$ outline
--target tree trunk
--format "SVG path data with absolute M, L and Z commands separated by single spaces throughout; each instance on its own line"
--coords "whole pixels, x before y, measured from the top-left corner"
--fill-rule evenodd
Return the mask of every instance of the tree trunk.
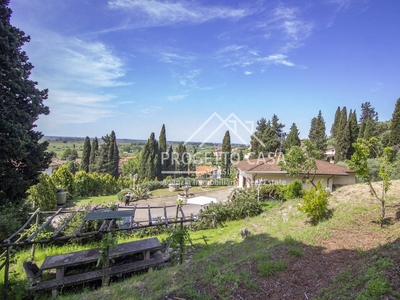
M 380 226 L 383 227 L 384 220 L 385 216 L 385 200 L 382 200 L 381 203 L 381 219 Z
M 107 247 L 107 249 L 106 253 L 102 254 L 103 256 L 103 269 L 102 282 L 102 287 L 109 286 L 110 277 L 109 274 L 109 247 Z

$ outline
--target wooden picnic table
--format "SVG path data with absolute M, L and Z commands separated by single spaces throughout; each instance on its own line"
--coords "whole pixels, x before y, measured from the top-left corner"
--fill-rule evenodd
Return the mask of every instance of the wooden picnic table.
M 51 256 L 47 256 L 40 268 L 42 270 L 56 269 L 56 278 L 57 279 L 38 283 L 38 285 L 32 288 L 37 291 L 52 289 L 53 298 L 57 297 L 58 292 L 57 288 L 64 286 L 95 280 L 101 278 L 101 270 L 90 271 L 86 273 L 64 277 L 66 268 L 69 267 L 85 265 L 96 262 L 100 256 L 100 248 L 96 248 L 94 249 L 85 250 L 64 254 Z M 110 268 L 112 276 L 121 273 L 126 273 L 148 267 L 150 272 L 152 267 L 153 266 L 163 262 L 162 256 L 158 256 L 152 259 L 150 257 L 151 251 L 157 250 L 162 246 L 156 237 L 144 240 L 135 241 L 116 245 L 109 253 L 109 258 L 128 257 L 138 253 L 142 253 L 143 260 L 136 262 L 127 264 L 120 266 L 114 266 Z

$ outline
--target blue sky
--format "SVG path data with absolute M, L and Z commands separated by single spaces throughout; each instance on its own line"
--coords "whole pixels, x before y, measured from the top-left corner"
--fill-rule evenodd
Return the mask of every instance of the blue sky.
M 262 117 L 269 119 L 276 113 L 288 133 L 292 122 L 297 124 L 302 138 L 307 138 L 311 120 L 321 110 L 329 133 L 336 108 L 342 106 L 360 111 L 361 103 L 369 101 L 379 114 L 379 120 L 390 120 L 396 100 L 400 97 L 400 0 L 234 1 L 206 0 L 176 1 L 146 0 L 11 0 L 10 6 L 13 11 L 11 23 L 31 36 L 31 41 L 24 48 L 35 68 L 30 78 L 39 82 L 39 88 L 49 88 L 49 98 L 46 102 L 51 111 L 50 115 L 39 117 L 38 127 L 45 135 L 91 137 L 100 137 L 114 130 L 118 138 L 147 139 L 152 131 L 158 137 L 162 124 L 166 125 L 167 139 L 177 141 L 221 142 L 225 130 L 230 129 L 232 142 L 249 141 L 252 127 Z

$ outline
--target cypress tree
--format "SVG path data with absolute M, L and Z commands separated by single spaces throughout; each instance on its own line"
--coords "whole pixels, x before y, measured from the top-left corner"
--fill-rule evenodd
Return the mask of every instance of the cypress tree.
M 368 119 L 365 124 L 365 128 L 364 130 L 363 137 L 365 140 L 369 140 L 370 138 L 375 136 L 375 130 L 374 121 L 373 123 L 372 119 Z
M 227 130 L 224 136 L 222 143 L 222 147 L 221 168 L 221 176 L 227 179 L 230 175 L 231 159 L 231 143 L 229 130 Z
M 290 131 L 286 138 L 286 139 L 283 143 L 283 144 L 285 152 L 286 154 L 292 146 L 300 146 L 301 144 L 301 142 L 299 136 L 299 132 L 296 124 L 294 123 L 293 123 L 290 129 Z
M 107 173 L 117 178 L 119 174 L 118 168 L 119 160 L 119 153 L 117 141 L 116 136 L 114 131 L 112 131 L 110 135 L 110 141 L 108 147 L 108 153 L 107 166 Z
M 29 79 L 33 66 L 21 46 L 30 41 L 30 37 L 26 36 L 24 32 L 10 24 L 11 12 L 8 0 L 0 0 L 0 112 L 0 235 L 1 239 L 20 226 L 19 221 L 25 219 L 27 210 L 24 205 L 27 191 L 29 187 L 39 182 L 41 171 L 47 168 L 51 159 L 51 154 L 46 152 L 48 142 L 39 142 L 44 135 L 40 132 L 34 130 L 39 116 L 49 114 L 49 108 L 42 103 L 48 98 L 48 89 L 40 90 L 36 88 L 38 83 Z
M 360 122 L 359 131 L 358 137 L 360 138 L 364 138 L 364 134 L 366 123 L 367 122 L 362 122 L 361 124 Z
M 353 146 L 353 142 L 354 144 L 357 140 L 359 133 L 359 127 L 357 121 L 356 111 L 352 112 L 352 110 L 350 110 L 349 119 L 348 124 L 349 122 L 349 131 L 350 137 L 349 141 L 350 143 L 349 150 L 348 150 L 346 158 L 349 159 L 350 159 L 352 155 L 353 155 L 355 150 Z
M 156 140 L 155 141 L 155 136 L 154 132 L 152 132 L 142 151 L 142 158 L 141 163 L 139 169 L 139 177 L 143 179 L 147 177 L 147 180 L 153 180 L 157 175 L 157 171 L 156 167 L 158 155 L 158 144 Z
M 349 133 L 350 135 L 349 128 L 347 118 L 347 111 L 346 107 L 343 107 L 341 111 L 339 127 L 338 125 L 337 130 L 337 136 L 335 152 L 335 161 L 343 161 L 347 156 L 347 152 L 349 148 Z M 346 132 L 346 128 L 347 126 L 347 130 Z
M 82 157 L 80 169 L 86 172 L 87 173 L 89 173 L 90 158 L 91 152 L 90 138 L 87 136 L 85 139 L 83 148 L 83 152 Z
M 177 159 L 178 160 L 174 162 L 175 166 L 175 171 L 179 172 L 179 175 L 182 176 L 187 176 L 187 172 L 188 170 L 189 164 L 188 160 L 186 147 L 182 141 L 181 143 L 179 143 L 176 149 Z
M 336 136 L 338 133 L 338 128 L 340 124 L 340 120 L 341 112 L 340 106 L 339 106 L 336 111 L 334 119 L 334 122 L 332 126 L 331 133 L 334 138 L 336 138 Z
M 110 169 L 109 164 L 109 157 L 110 141 L 110 137 L 107 133 L 107 135 L 102 137 L 102 141 L 103 141 L 99 148 L 98 153 L 96 156 L 95 160 L 94 171 L 101 174 L 105 174 L 109 172 Z
M 390 134 L 389 141 L 390 145 L 400 145 L 400 97 L 396 102 L 395 108 L 392 116 L 390 130 Z
M 96 168 L 96 156 L 98 155 L 99 147 L 98 141 L 97 137 L 95 137 L 92 142 L 91 150 L 90 155 L 90 161 L 89 168 L 89 172 L 95 172 Z
M 317 117 L 312 119 L 311 124 L 309 135 L 310 142 L 314 144 L 315 145 L 317 150 L 322 153 L 325 153 L 326 149 L 326 143 L 327 139 L 326 132 L 326 128 L 324 119 L 323 119 L 321 111 L 320 110 Z
M 168 160 L 166 161 L 165 168 L 166 171 L 174 171 L 173 156 L 173 148 L 171 144 L 168 149 Z
M 166 176 L 163 175 L 163 171 L 167 170 L 168 166 L 167 167 L 165 158 L 167 158 L 167 145 L 166 136 L 165 125 L 163 124 L 160 132 L 158 144 L 158 159 L 159 157 L 157 169 L 158 169 L 158 179 L 161 180 Z

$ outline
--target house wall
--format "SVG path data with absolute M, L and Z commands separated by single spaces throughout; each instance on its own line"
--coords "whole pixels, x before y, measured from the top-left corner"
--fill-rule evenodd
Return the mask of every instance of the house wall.
M 239 172 L 238 188 L 249 187 L 257 181 L 255 180 L 272 181 L 275 183 L 289 184 L 296 179 L 301 181 L 305 178 L 302 174 L 294 177 L 288 176 L 285 174 L 258 174 L 248 173 L 241 171 Z M 316 175 L 314 181 L 315 182 L 322 180 L 322 184 L 332 190 L 334 186 L 355 184 L 355 174 L 349 174 L 349 176 L 337 176 L 327 175 Z M 309 189 L 313 186 L 309 183 L 304 183 L 302 188 Z

